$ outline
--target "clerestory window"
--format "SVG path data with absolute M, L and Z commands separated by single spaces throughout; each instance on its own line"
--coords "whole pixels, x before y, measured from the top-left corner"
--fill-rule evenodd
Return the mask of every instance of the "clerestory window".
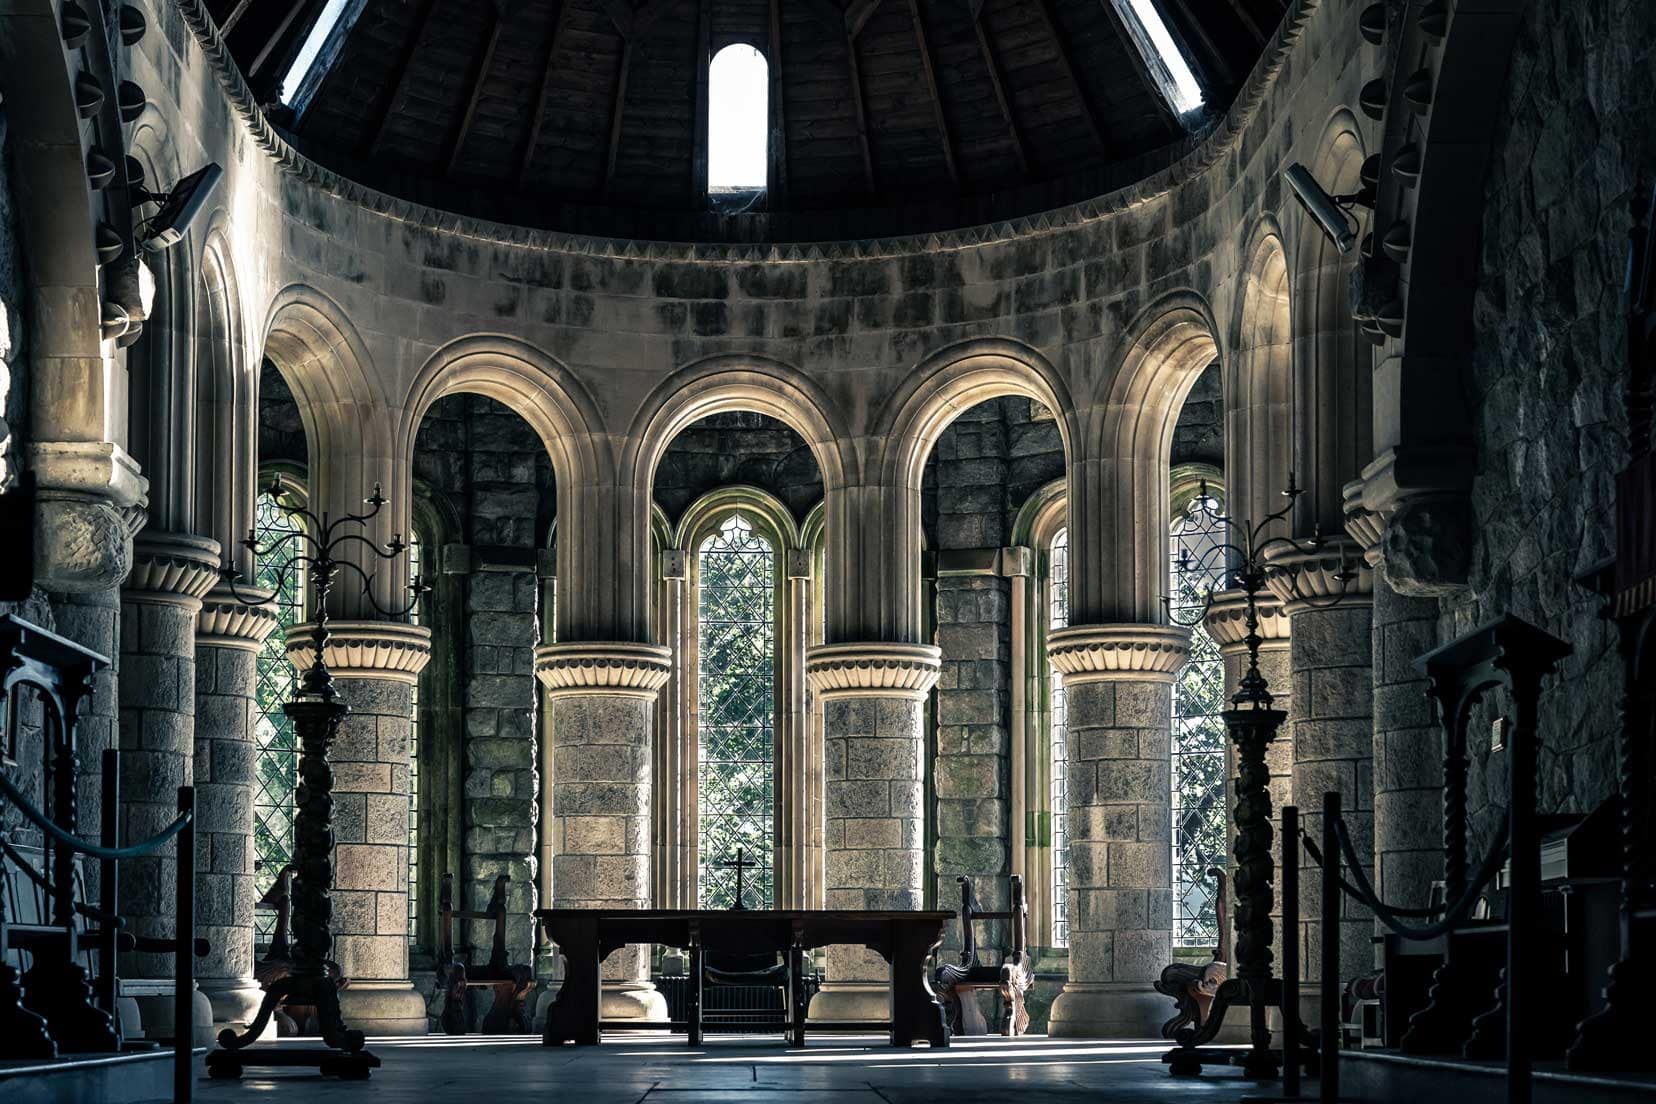
M 708 169 L 707 188 L 710 195 L 761 190 L 767 186 L 769 81 L 768 64 L 763 54 L 752 46 L 740 43 L 722 48 L 710 61 L 708 87 Z
M 1201 88 L 1186 58 L 1161 15 L 1155 0 L 1111 0 L 1158 88 L 1175 114 L 1182 116 L 1197 111 L 1204 102 Z

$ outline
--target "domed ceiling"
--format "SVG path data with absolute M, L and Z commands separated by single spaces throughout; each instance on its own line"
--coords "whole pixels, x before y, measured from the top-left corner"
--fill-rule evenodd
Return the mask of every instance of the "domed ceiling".
M 1283 17 L 1284 0 L 310 0 L 288 6 L 210 0 L 222 33 L 270 114 L 306 155 L 362 184 L 443 209 L 528 226 L 643 238 L 791 240 L 887 236 L 993 221 L 1076 202 L 1142 177 L 1167 163 L 1177 142 L 1227 107 Z M 765 54 L 771 80 L 768 188 L 738 216 L 716 214 L 706 194 L 707 60 L 731 43 L 748 43 Z M 1203 107 L 1182 117 L 1174 114 L 1150 64 L 1134 7 L 1154 3 L 1201 88 Z M 308 77 L 278 105 L 281 81 L 320 20 L 330 27 Z

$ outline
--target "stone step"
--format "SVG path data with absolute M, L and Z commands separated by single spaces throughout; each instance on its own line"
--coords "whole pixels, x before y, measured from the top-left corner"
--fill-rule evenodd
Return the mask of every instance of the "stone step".
M 49 1061 L 27 1060 L 0 1061 L 0 1096 L 9 1104 L 145 1104 L 173 1100 L 173 1050 L 153 1049 L 131 1053 L 70 1055 Z M 198 1047 L 194 1053 L 197 1080 L 202 1076 L 206 1048 Z

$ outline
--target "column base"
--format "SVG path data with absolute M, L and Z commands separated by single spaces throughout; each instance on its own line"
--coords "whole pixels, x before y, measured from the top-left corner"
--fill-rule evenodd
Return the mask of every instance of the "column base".
M 354 982 L 339 992 L 341 1014 L 347 1028 L 358 1030 L 369 1036 L 422 1036 L 428 1033 L 426 1001 L 413 987 L 411 982 Z
M 198 980 L 198 986 L 209 1002 L 212 1010 L 212 1024 L 215 1032 L 228 1028 L 239 1034 L 246 1031 L 256 1017 L 264 996 L 263 990 L 250 979 L 221 979 L 206 978 Z M 276 1025 L 272 1019 L 259 1041 L 274 1040 L 277 1036 Z
M 665 1021 L 669 1019 L 669 1011 L 665 999 L 652 983 L 647 981 L 624 981 L 620 982 L 603 982 L 600 1009 L 600 1019 L 627 1020 Z
M 1160 1026 L 1177 1010 L 1169 998 L 1156 992 L 1146 983 L 1083 983 L 1069 982 L 1056 999 L 1050 1009 L 1048 1032 L 1053 1037 L 1127 1039 L 1160 1039 Z
M 152 1041 L 172 1040 L 175 1020 L 174 996 L 176 983 L 168 979 L 120 979 L 120 992 L 122 997 L 131 999 L 136 1006 L 138 1020 L 144 1039 Z M 194 1046 L 211 1046 L 215 1038 L 213 1010 L 208 998 L 197 986 L 192 988 L 192 1036 Z M 122 1028 L 125 1032 L 129 1027 L 123 1014 Z
M 807 1023 L 859 1022 L 888 1021 L 891 1015 L 889 986 L 881 983 L 828 982 L 810 1001 Z

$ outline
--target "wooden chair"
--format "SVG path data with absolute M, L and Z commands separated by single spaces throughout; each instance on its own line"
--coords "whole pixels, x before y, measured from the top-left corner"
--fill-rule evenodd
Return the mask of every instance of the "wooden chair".
M 447 1035 L 465 1034 L 471 1029 L 466 990 L 473 988 L 491 988 L 494 1001 L 480 1028 L 483 1034 L 526 1033 L 530 1030 L 524 1004 L 534 986 L 533 971 L 525 964 L 508 965 L 506 945 L 507 888 L 512 878 L 504 872 L 496 878 L 490 901 L 484 911 L 456 910 L 453 906 L 453 875 L 445 872 L 440 883 L 441 932 L 437 971 L 447 997 L 440 1024 Z M 486 964 L 469 966 L 457 960 L 452 946 L 456 921 L 494 921 L 490 959 Z
M 1024 1034 L 1030 1019 L 1023 998 L 1034 980 L 1026 942 L 1027 912 L 1021 876 L 1011 875 L 1009 912 L 987 912 L 980 909 L 969 877 L 959 876 L 962 893 L 960 916 L 964 944 L 957 963 L 944 963 L 936 971 L 936 987 L 949 1012 L 951 1032 L 962 1035 L 987 1035 L 988 1025 L 974 1000 L 961 998 L 980 989 L 994 989 L 1001 994 L 1000 1034 L 1010 1037 Z M 1003 951 L 1000 965 L 988 965 L 978 962 L 974 925 L 975 921 L 1010 920 L 1011 948 Z
M 1162 1025 L 1161 1033 L 1164 1038 L 1173 1039 L 1181 1028 L 1190 1025 L 1199 1028 L 1205 1023 L 1219 987 L 1228 977 L 1228 967 L 1225 959 L 1228 934 L 1226 895 L 1227 881 L 1225 871 L 1211 867 L 1206 873 L 1217 881 L 1216 904 L 1218 943 L 1212 951 L 1212 960 L 1203 966 L 1178 961 L 1165 967 L 1153 988 L 1176 1001 L 1177 1013 Z
M 276 922 L 271 941 L 264 956 L 255 964 L 254 975 L 262 990 L 288 976 L 292 970 L 290 942 L 292 864 L 283 866 L 270 888 L 255 904 L 255 911 L 275 913 Z M 284 1002 L 274 1010 L 272 1018 L 279 1037 L 316 1034 L 321 1030 L 315 1021 L 316 1010 L 314 1005 Z M 350 985 L 337 962 L 329 959 L 326 964 L 331 979 L 341 991 Z

